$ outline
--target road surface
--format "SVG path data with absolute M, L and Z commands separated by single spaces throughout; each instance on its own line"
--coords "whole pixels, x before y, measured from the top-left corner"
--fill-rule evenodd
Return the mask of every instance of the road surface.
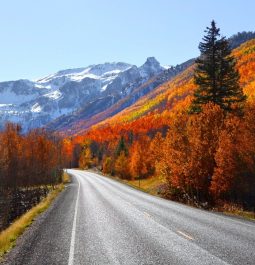
M 201 210 L 170 201 L 154 197 L 108 178 L 87 171 L 67 170 L 73 177 L 73 181 L 57 199 L 53 205 L 28 229 L 18 242 L 17 247 L 7 255 L 6 265 L 46 265 L 121 264 L 179 264 L 200 265 L 213 264 L 235 264 L 242 265 L 246 264 L 255 265 L 255 223 Z

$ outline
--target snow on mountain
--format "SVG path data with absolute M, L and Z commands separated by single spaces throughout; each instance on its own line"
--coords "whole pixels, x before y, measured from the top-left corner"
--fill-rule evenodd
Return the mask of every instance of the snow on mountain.
M 93 65 L 84 68 L 80 68 L 63 70 L 51 75 L 33 81 L 25 80 L 21 80 L 5 82 L 0 82 L 0 127 L 2 127 L 6 121 L 9 121 L 21 123 L 22 127 L 26 131 L 32 128 L 44 126 L 60 116 L 72 113 L 97 100 L 104 102 L 105 106 L 109 107 L 118 100 L 126 96 L 133 91 L 135 87 L 142 84 L 165 70 L 154 57 L 149 57 L 143 65 L 139 67 L 122 62 Z

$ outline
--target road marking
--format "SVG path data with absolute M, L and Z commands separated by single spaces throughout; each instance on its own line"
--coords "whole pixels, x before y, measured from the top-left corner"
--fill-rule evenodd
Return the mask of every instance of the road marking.
M 78 204 L 80 189 L 80 183 L 78 179 L 79 178 L 76 178 L 78 182 L 78 190 L 76 202 L 75 206 L 75 210 L 73 222 L 72 231 L 70 247 L 69 256 L 68 265 L 73 265 L 74 255 L 75 240 L 76 228 L 77 216 L 78 208 Z
M 194 238 L 187 234 L 183 232 L 178 230 L 177 232 L 183 236 L 190 240 L 194 240 Z
M 146 212 L 143 213 L 148 217 L 151 217 L 151 215 Z

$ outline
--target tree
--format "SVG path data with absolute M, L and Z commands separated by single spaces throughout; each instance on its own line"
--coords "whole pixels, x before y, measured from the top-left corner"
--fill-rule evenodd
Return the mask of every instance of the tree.
M 216 165 L 210 189 L 215 200 L 221 199 L 225 200 L 244 204 L 249 205 L 254 205 L 255 193 L 255 127 L 254 123 L 255 115 L 255 106 L 248 106 L 244 113 L 244 117 L 240 118 L 241 117 L 230 116 L 225 120 L 224 129 L 221 131 L 219 141 L 219 146 L 215 157 Z
M 6 123 L 4 131 L 1 138 L 1 144 L 2 146 L 0 164 L 3 177 L 4 178 L 3 185 L 4 186 L 16 188 L 18 186 L 19 178 L 21 174 L 22 162 L 21 164 L 22 158 L 22 145 L 23 139 L 21 135 L 21 128 L 18 124 Z
M 116 154 L 116 156 L 120 156 L 120 155 L 122 151 L 124 152 L 127 157 L 128 153 L 128 148 L 127 148 L 124 136 L 121 136 L 121 137 L 119 141 L 115 152 Z
M 104 174 L 112 174 L 113 172 L 113 162 L 111 157 L 107 156 L 103 159 L 103 163 L 102 170 Z
M 92 166 L 92 156 L 91 152 L 90 147 L 86 147 L 88 146 L 84 147 L 79 160 L 79 167 L 82 168 L 88 169 L 89 168 Z
M 141 136 L 139 140 L 135 142 L 134 143 L 131 149 L 130 156 L 130 172 L 132 177 L 135 178 L 139 177 L 139 179 L 148 177 L 153 172 L 151 159 L 149 147 L 150 143 L 150 138 L 147 136 Z
M 197 115 L 193 115 L 191 116 L 187 125 L 187 133 L 189 141 L 189 147 L 190 151 L 187 164 L 186 171 L 186 178 L 188 182 L 190 188 L 189 192 L 194 196 L 194 193 L 198 201 L 208 201 L 209 197 L 209 189 L 212 177 L 214 172 L 215 166 L 215 154 L 218 146 L 219 138 L 219 134 L 223 125 L 224 119 L 224 115 L 223 111 L 219 106 L 212 103 L 207 103 L 209 104 L 204 105 L 202 109 L 203 111 Z
M 235 67 L 235 59 L 231 55 L 229 44 L 225 37 L 220 37 L 220 29 L 216 27 L 216 22 L 212 20 L 210 29 L 208 26 L 205 32 L 207 33 L 204 37 L 202 42 L 199 45 L 201 56 L 196 61 L 197 66 L 196 67 L 194 77 L 194 82 L 198 87 L 194 93 L 194 99 L 192 102 L 190 109 L 190 113 L 198 113 L 202 111 L 202 105 L 211 102 L 220 106 L 224 110 L 228 112 L 233 111 L 233 105 L 238 104 L 238 107 L 241 108 L 241 103 L 246 99 L 239 84 L 239 74 Z
M 164 178 L 168 184 L 169 190 L 169 194 L 172 199 L 175 199 L 179 194 L 188 190 L 186 183 L 186 169 L 189 157 L 190 152 L 189 147 L 189 143 L 187 133 L 187 124 L 189 117 L 186 113 L 180 113 L 173 117 L 170 122 L 170 127 L 168 131 L 165 139 L 161 146 L 162 154 L 159 159 L 156 165 L 156 170 L 159 175 Z
M 126 156 L 124 151 L 121 151 L 121 152 L 118 158 L 116 159 L 115 164 L 115 171 L 117 175 L 124 179 L 129 177 L 129 171 L 128 162 L 128 158 Z

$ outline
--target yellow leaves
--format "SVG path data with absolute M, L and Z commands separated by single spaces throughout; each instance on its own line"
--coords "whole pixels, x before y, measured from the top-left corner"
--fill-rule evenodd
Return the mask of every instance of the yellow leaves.
M 122 178 L 127 178 L 129 176 L 129 172 L 128 159 L 126 156 L 124 151 L 122 151 L 117 159 L 116 158 L 115 165 L 115 170 L 116 174 Z

